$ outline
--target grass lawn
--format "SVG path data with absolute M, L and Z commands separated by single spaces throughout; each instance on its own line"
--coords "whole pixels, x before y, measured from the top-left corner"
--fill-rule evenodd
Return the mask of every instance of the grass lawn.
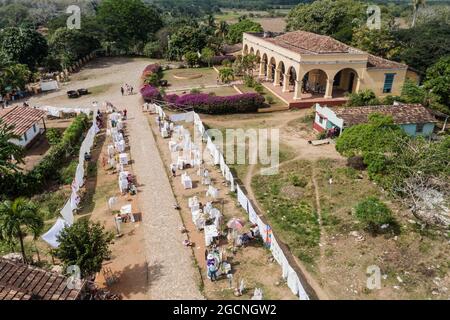
M 217 84 L 217 79 L 218 75 L 213 68 L 187 68 L 185 69 L 173 69 L 164 71 L 164 75 L 163 79 L 167 80 L 169 84 L 168 90 L 180 89 L 187 88 L 200 88 L 203 86 L 209 86 Z M 178 79 L 174 77 L 176 76 L 187 77 L 201 75 L 201 77 L 192 79 Z
M 320 228 L 318 222 L 316 211 L 310 200 L 315 192 L 311 181 L 312 167 L 308 161 L 295 161 L 280 168 L 279 174 L 268 176 L 255 176 L 252 181 L 252 187 L 259 202 L 265 210 L 271 226 L 280 237 L 282 241 L 288 244 L 293 253 L 301 260 L 308 264 L 313 265 L 319 254 Z

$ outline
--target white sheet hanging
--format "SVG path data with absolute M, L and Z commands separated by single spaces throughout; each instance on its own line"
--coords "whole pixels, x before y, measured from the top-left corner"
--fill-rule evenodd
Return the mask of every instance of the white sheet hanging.
M 66 221 L 60 218 L 58 218 L 56 222 L 45 234 L 40 237 L 51 246 L 56 249 L 59 245 L 57 238 L 63 229 L 69 226 Z
M 238 200 L 239 204 L 243 207 L 246 212 L 247 210 L 247 206 L 248 200 L 247 198 L 239 186 L 240 185 L 236 185 L 237 195 Z
M 70 200 L 68 200 L 63 208 L 60 212 L 61 215 L 64 219 L 69 225 L 72 225 L 74 221 L 73 211 L 71 205 Z

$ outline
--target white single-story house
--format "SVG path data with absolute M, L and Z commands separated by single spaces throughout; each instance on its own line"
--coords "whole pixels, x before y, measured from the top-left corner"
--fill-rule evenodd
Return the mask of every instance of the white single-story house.
M 45 122 L 46 112 L 41 110 L 22 106 L 17 106 L 1 110 L 0 111 L 0 118 L 2 122 L 8 125 L 12 125 L 14 128 L 13 133 L 21 137 L 19 139 L 10 140 L 15 144 L 24 147 L 28 146 L 36 137 L 46 129 Z
M 429 136 L 433 133 L 435 125 L 437 121 L 431 112 L 420 104 L 404 104 L 384 105 L 370 106 L 348 107 L 328 107 L 315 104 L 315 117 L 313 127 L 317 132 L 330 131 L 334 135 L 340 135 L 342 131 L 351 126 L 368 122 L 368 118 L 370 114 L 378 113 L 384 115 L 392 117 L 395 124 L 399 125 L 409 136 Z

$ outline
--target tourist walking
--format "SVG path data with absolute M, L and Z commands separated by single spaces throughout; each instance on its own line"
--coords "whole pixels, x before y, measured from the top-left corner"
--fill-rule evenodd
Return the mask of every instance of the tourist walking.
M 121 95 L 124 96 L 124 89 L 122 85 L 121 88 Z

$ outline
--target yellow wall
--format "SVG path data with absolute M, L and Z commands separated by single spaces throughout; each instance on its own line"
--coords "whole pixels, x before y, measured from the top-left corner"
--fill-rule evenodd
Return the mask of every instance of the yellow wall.
M 382 97 L 389 95 L 400 95 L 406 77 L 407 69 L 377 69 L 373 68 L 367 69 L 367 64 L 368 54 L 362 51 L 357 51 L 345 54 L 325 54 L 321 55 L 315 54 L 300 54 L 274 44 L 262 38 L 244 32 L 243 39 L 243 54 L 248 53 L 252 51 L 261 57 L 265 54 L 267 55 L 267 61 L 276 60 L 276 66 L 283 62 L 286 72 L 292 66 L 295 70 L 297 75 L 297 79 L 302 79 L 305 74 L 310 71 L 315 69 L 319 69 L 325 72 L 328 78 L 332 80 L 339 71 L 348 68 L 354 70 L 357 76 L 354 81 L 353 92 L 369 89 L 373 90 L 376 95 Z M 384 79 L 386 73 L 395 73 L 393 85 L 391 93 L 383 93 Z M 344 72 L 341 81 L 340 87 L 345 90 L 347 89 L 348 77 L 348 72 Z M 357 89 L 357 79 L 360 78 L 360 84 Z
M 367 69 L 365 73 L 364 77 L 361 82 L 360 90 L 371 89 L 376 95 L 380 97 L 384 97 L 389 95 L 396 96 L 401 95 L 402 90 L 406 75 L 406 69 Z M 383 89 L 385 76 L 386 73 L 395 73 L 395 75 L 391 93 L 383 93 Z

